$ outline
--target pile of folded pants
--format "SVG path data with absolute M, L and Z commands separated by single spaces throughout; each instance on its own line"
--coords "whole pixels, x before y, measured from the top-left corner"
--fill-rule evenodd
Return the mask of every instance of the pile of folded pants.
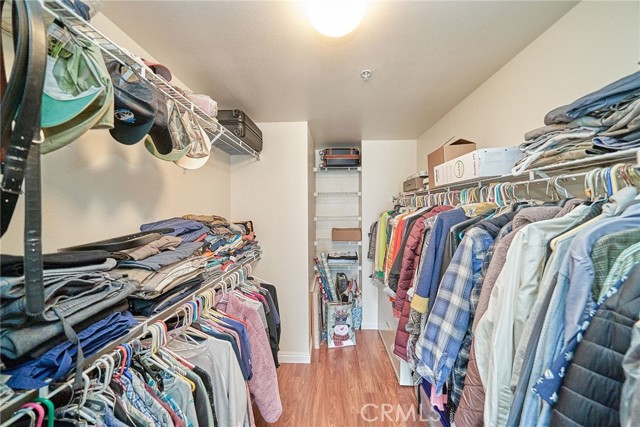
M 25 297 L 24 259 L 20 256 L 2 255 L 0 261 L 2 275 L 0 279 L 0 301 L 3 318 L 0 330 L 0 352 L 5 366 L 18 366 L 46 353 L 56 346 L 64 344 L 71 345 L 67 332 L 70 327 L 77 331 L 86 329 L 99 322 L 103 322 L 102 330 L 109 331 L 108 339 L 115 339 L 127 333 L 131 325 L 115 324 L 117 315 L 123 316 L 128 307 L 127 297 L 137 289 L 137 283 L 113 271 L 117 261 L 109 257 L 109 252 L 98 250 L 79 252 L 66 252 L 43 255 L 43 285 L 45 304 L 44 311 L 36 316 L 28 316 L 25 311 Z M 73 365 L 75 359 L 70 355 L 67 359 Z
M 218 278 L 226 268 L 249 256 L 258 257 L 260 253 L 250 222 L 239 225 L 228 222 L 225 218 L 215 215 L 197 215 L 189 214 L 180 218 L 176 217 L 143 225 L 139 228 L 144 232 L 156 231 L 162 235 L 163 244 L 158 241 L 148 242 L 145 246 L 126 250 L 119 253 L 122 257 L 118 262 L 118 272 L 140 283 L 139 290 L 129 298 L 133 313 L 138 316 L 150 317 L 173 305 L 199 288 L 210 283 Z
M 87 357 L 127 334 L 136 323 L 134 316 L 149 318 L 172 306 L 217 279 L 230 267 L 235 265 L 246 257 L 259 257 L 261 250 L 255 239 L 251 222 L 234 224 L 219 216 L 188 215 L 141 225 L 142 232 L 64 249 L 57 253 L 43 255 L 43 285 L 46 309 L 38 316 L 30 317 L 25 314 L 26 300 L 23 256 L 0 255 L 0 304 L 3 316 L 0 331 L 0 354 L 5 367 L 3 373 L 11 376 L 7 385 L 15 389 L 39 388 L 49 382 L 62 379 L 78 365 L 82 365 L 78 349 Z
M 517 174 L 529 169 L 588 157 L 594 155 L 640 147 L 640 71 L 623 78 L 581 98 L 568 105 L 557 108 L 547 113 L 544 119 L 545 126 L 525 133 L 526 142 L 520 145 L 520 149 L 525 153 L 525 157 L 514 167 L 513 173 Z

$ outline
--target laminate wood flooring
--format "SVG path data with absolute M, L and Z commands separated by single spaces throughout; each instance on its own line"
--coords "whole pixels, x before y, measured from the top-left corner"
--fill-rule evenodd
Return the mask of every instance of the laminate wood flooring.
M 428 425 L 425 421 L 420 421 L 414 387 L 399 386 L 378 331 L 368 331 L 356 332 L 357 345 L 352 347 L 329 349 L 324 345 L 318 350 L 312 350 L 311 364 L 282 364 L 278 369 L 279 386 L 283 408 L 283 415 L 273 426 L 284 427 L 415 427 Z M 259 411 L 253 409 L 256 416 L 256 427 L 266 427 L 271 425 L 260 418 Z

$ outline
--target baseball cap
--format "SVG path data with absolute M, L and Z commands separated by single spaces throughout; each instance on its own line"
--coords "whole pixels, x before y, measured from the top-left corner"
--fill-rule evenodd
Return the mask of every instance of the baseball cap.
M 43 154 L 54 151 L 76 140 L 90 129 L 107 129 L 113 127 L 113 87 L 100 48 L 94 43 L 86 39 L 70 38 L 64 46 L 62 54 L 68 57 L 71 53 L 77 57 L 75 61 L 82 73 L 75 73 L 73 68 L 59 68 L 64 62 L 57 62 L 50 67 L 48 72 L 57 73 L 57 77 L 52 74 L 47 74 L 44 80 L 51 79 L 64 83 L 58 84 L 58 89 L 65 87 L 70 87 L 68 82 L 79 81 L 75 87 L 99 86 L 95 96 L 82 100 L 87 104 L 82 108 L 77 108 L 80 103 L 57 97 L 51 92 L 43 94 L 43 122 L 51 126 L 43 128 L 45 139 L 41 149 Z M 62 111 L 66 116 L 66 121 L 61 121 Z M 70 102 L 76 105 L 73 109 L 66 104 Z M 50 39 L 51 47 L 57 42 Z M 52 123 L 59 123 L 53 127 Z
M 185 156 L 174 162 L 179 166 L 185 169 L 197 169 L 203 166 L 208 160 L 210 156 L 211 144 L 211 140 L 201 125 L 197 121 L 193 114 L 189 114 L 188 119 L 185 124 L 188 137 L 190 141 L 190 145 L 189 150 Z
M 154 98 L 159 95 L 157 90 L 152 84 L 145 80 L 132 68 L 121 64 L 114 60 L 107 63 L 107 68 L 110 74 L 114 89 L 114 126 L 110 131 L 112 137 L 122 144 L 131 145 L 136 143 L 143 139 L 153 125 L 157 109 L 157 102 Z
M 45 128 L 57 126 L 67 122 L 79 114 L 99 97 L 105 89 L 82 51 L 82 45 L 77 44 L 75 38 L 66 30 L 54 23 L 48 28 L 48 51 L 42 100 L 42 111 L 41 126 Z
M 186 118 L 181 115 L 174 101 L 168 98 L 167 102 L 168 120 L 166 126 L 166 131 L 158 127 L 145 138 L 145 146 L 149 152 L 159 159 L 170 161 L 177 161 L 186 155 L 190 148 L 190 142 L 187 133 L 185 123 Z M 163 153 L 158 150 L 158 146 L 164 146 L 163 142 L 157 143 L 153 138 L 165 138 L 167 134 L 171 142 L 171 147 L 169 151 Z
M 172 74 L 170 70 L 165 65 L 155 62 L 142 59 L 142 62 L 148 67 L 156 74 L 160 75 L 162 77 L 168 82 L 172 80 Z
M 169 123 L 170 113 L 173 110 L 174 100 L 166 97 L 161 93 L 155 98 L 156 104 L 156 114 L 154 122 L 145 141 L 149 140 L 155 146 L 155 150 L 160 154 L 165 155 L 171 152 L 173 145 L 172 139 L 168 124 Z

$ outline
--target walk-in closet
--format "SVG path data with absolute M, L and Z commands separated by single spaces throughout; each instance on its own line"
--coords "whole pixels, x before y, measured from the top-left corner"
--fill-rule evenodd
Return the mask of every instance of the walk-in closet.
M 546 1 L 200 0 L 3 0 L 1 4 L 0 85 L 0 427 L 640 427 L 640 1 Z

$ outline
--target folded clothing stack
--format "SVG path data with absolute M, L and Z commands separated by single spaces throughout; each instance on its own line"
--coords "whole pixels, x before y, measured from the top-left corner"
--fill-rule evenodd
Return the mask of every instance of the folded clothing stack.
M 357 252 L 336 252 L 327 254 L 327 261 L 329 265 L 334 264 L 351 264 L 349 263 L 358 264 L 358 256 Z
M 525 142 L 519 148 L 527 155 L 513 168 L 513 173 L 517 174 L 529 169 L 588 157 L 594 155 L 640 147 L 640 70 L 581 98 L 568 105 L 557 108 L 547 113 L 544 119 L 545 126 L 525 133 Z
M 26 316 L 25 309 L 24 260 L 22 256 L 0 255 L 0 306 L 3 317 L 0 332 L 0 355 L 5 366 L 10 369 L 3 372 L 12 376 L 9 386 L 15 388 L 38 388 L 46 381 L 62 379 L 75 367 L 78 346 L 71 344 L 67 326 L 71 326 L 77 334 L 86 358 L 108 343 L 125 335 L 136 322 L 129 310 L 138 317 L 148 318 L 171 306 L 214 280 L 230 267 L 246 257 L 258 257 L 261 253 L 250 221 L 234 225 L 220 216 L 187 215 L 182 218 L 173 218 L 143 225 L 139 233 L 63 249 L 63 252 L 44 255 L 43 283 L 46 306 L 44 312 L 35 317 Z
M 7 255 L 0 256 L 2 276 L 0 280 L 0 301 L 3 317 L 0 332 L 0 354 L 3 358 L 18 359 L 39 348 L 49 349 L 55 337 L 64 337 L 63 321 L 73 327 L 94 319 L 102 319 L 118 311 L 127 310 L 126 298 L 137 290 L 137 284 L 113 270 L 117 263 L 107 251 L 93 250 L 92 251 L 56 253 L 44 255 L 44 266 L 43 279 L 45 303 L 45 311 L 36 317 L 28 317 L 25 312 L 25 285 L 23 272 L 24 264 L 23 257 Z M 125 302 L 124 308 L 120 303 Z
M 126 298 L 137 290 L 137 283 L 115 272 L 116 260 L 105 250 L 88 250 L 47 254 L 43 256 L 43 283 L 45 310 L 37 316 L 31 317 L 25 314 L 26 299 L 23 256 L 0 255 L 1 274 L 0 281 L 0 301 L 3 318 L 0 330 L 0 353 L 3 363 L 8 369 L 1 373 L 11 376 L 7 384 L 14 389 L 35 389 L 64 377 L 76 367 L 79 346 L 71 343 L 74 333 L 70 335 L 69 330 L 80 331 L 77 335 L 84 357 L 91 356 L 107 343 L 126 335 L 136 322 L 128 311 L 129 304 Z

